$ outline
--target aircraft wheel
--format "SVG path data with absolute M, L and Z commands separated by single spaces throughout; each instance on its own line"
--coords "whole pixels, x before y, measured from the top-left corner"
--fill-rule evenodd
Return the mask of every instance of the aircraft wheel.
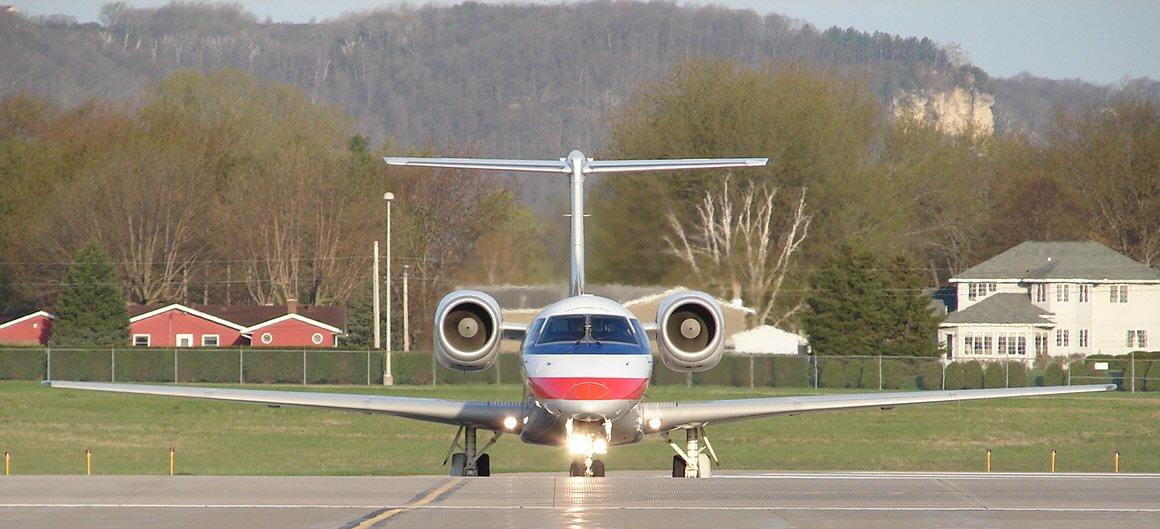
M 673 458 L 672 473 L 672 477 L 677 478 L 681 478 L 685 477 L 686 463 L 680 456 L 674 455 Z
M 592 473 L 593 477 L 605 477 L 605 465 L 603 461 L 599 460 L 594 460 L 592 464 Z
M 476 464 L 477 468 L 477 476 L 482 477 L 486 477 L 490 476 L 490 458 L 489 454 L 482 454 L 478 459 Z
M 570 470 L 570 477 L 584 477 L 586 469 L 583 460 L 575 460 L 571 463 Z
M 459 453 L 454 453 L 451 458 L 450 467 L 450 472 L 451 476 L 463 476 L 466 465 L 466 454 L 461 452 Z

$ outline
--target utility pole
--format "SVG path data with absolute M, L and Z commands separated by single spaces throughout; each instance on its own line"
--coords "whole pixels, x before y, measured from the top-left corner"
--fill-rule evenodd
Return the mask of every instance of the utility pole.
M 373 346 L 376 351 L 381 348 L 380 325 L 380 301 L 379 244 L 377 240 L 374 243 L 373 276 Z
M 410 352 L 409 322 L 409 308 L 408 285 L 408 277 L 409 265 L 404 264 L 403 269 L 403 326 L 404 330 L 403 335 L 403 348 L 405 352 Z

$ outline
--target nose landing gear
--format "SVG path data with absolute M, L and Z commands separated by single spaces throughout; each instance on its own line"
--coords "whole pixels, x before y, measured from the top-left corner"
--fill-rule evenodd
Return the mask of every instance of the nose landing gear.
M 573 418 L 568 420 L 565 426 L 569 450 L 575 458 L 570 466 L 569 477 L 605 477 L 605 467 L 604 462 L 594 457 L 597 455 L 606 454 L 609 441 L 611 437 L 611 421 L 606 419 L 603 423 L 603 428 L 602 432 L 593 427 L 597 423 L 589 422 L 581 422 L 580 428 L 574 428 Z

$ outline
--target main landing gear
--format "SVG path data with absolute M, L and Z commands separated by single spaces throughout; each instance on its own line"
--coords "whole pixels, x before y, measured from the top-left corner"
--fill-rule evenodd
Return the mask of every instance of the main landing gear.
M 444 462 L 446 466 L 450 460 L 450 475 L 455 476 L 476 476 L 483 477 L 490 476 L 490 457 L 486 452 L 498 439 L 503 434 L 498 430 L 493 436 L 481 449 L 477 449 L 477 428 L 473 426 L 461 426 L 451 444 Z M 461 435 L 464 441 L 462 452 L 456 452 Z
M 708 478 L 712 475 L 711 464 L 720 464 L 703 427 L 686 429 L 686 445 L 684 451 L 673 441 L 668 432 L 662 433 L 665 439 L 676 454 L 673 459 L 672 477 Z

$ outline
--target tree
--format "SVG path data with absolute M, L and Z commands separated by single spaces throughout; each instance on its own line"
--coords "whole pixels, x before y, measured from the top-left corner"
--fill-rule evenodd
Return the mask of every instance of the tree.
M 114 347 L 127 345 L 129 337 L 128 329 L 129 319 L 126 308 L 125 299 L 120 290 L 115 268 L 104 248 L 97 240 L 90 240 L 77 255 L 75 261 L 62 282 L 62 288 L 57 298 L 51 345 L 55 347 Z
M 929 296 L 921 291 L 919 275 L 902 258 L 887 265 L 873 254 L 850 245 L 845 245 L 822 262 L 811 278 L 811 289 L 806 299 L 810 311 L 801 317 L 813 350 L 820 355 L 936 356 L 939 350 L 933 336 L 939 320 L 928 310 Z
M 775 314 L 781 289 L 791 268 L 793 258 L 808 235 L 811 218 L 806 212 L 806 190 L 802 189 L 796 205 L 788 214 L 780 215 L 775 212 L 777 190 L 762 187 L 759 191 L 750 180 L 737 198 L 731 193 L 730 180 L 727 176 L 723 187 L 717 195 L 706 190 L 702 200 L 696 207 L 696 217 L 686 225 L 671 211 L 667 216 L 671 232 L 664 237 L 668 250 L 687 266 L 700 284 L 717 293 L 732 293 L 731 299 L 740 299 L 748 305 L 756 308 L 756 323 L 778 325 L 801 309 L 800 303 Z

